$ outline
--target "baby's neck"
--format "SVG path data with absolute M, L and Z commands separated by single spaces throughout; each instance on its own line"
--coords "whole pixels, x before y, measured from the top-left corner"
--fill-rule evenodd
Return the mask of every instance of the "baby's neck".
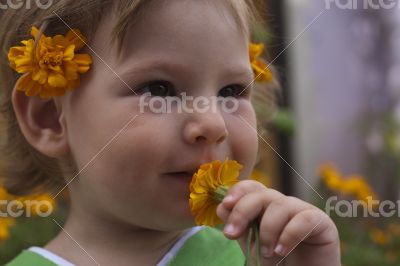
M 103 223 L 96 221 L 91 221 L 89 216 L 77 219 L 71 214 L 59 235 L 48 244 L 45 248 L 76 265 L 110 265 L 123 266 L 127 265 L 131 266 L 138 265 L 155 265 L 161 260 L 164 255 L 186 231 L 168 232 L 164 232 L 124 226 L 112 226 L 109 222 Z

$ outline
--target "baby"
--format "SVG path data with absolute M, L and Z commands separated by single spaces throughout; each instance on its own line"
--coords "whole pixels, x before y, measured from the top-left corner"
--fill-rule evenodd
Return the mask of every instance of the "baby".
M 257 122 L 251 99 L 254 74 L 249 58 L 250 26 L 258 16 L 252 0 L 87 0 L 75 1 L 59 0 L 46 9 L 34 6 L 30 9 L 2 10 L 0 28 L 2 53 L 1 86 L 2 108 L 7 125 L 7 157 L 3 175 L 11 192 L 23 193 L 45 187 L 56 189 L 56 197 L 64 189 L 68 189 L 70 196 L 69 215 L 59 234 L 43 248 L 33 247 L 25 251 L 8 265 L 214 265 L 244 265 L 246 231 L 252 221 L 258 219 L 263 265 L 275 265 L 284 258 L 285 265 L 340 266 L 340 253 L 338 232 L 333 222 L 325 213 L 308 203 L 293 197 L 288 197 L 255 181 L 247 180 L 255 165 L 258 147 Z M 190 178 L 201 164 L 227 158 L 235 160 L 244 166 L 238 179 L 244 180 L 231 187 L 216 213 L 225 223 L 223 232 L 206 227 L 195 227 L 188 203 Z M 21 76 L 9 67 L 6 52 L 22 40 L 27 40 L 32 26 L 38 27 L 33 32 L 36 38 L 70 33 L 67 39 L 74 44 L 75 51 L 68 50 L 59 58 L 39 61 L 50 72 L 25 73 Z M 168 113 L 153 112 L 149 106 L 143 109 L 143 97 L 163 99 L 180 97 L 184 93 L 193 97 L 228 98 L 235 102 L 235 112 L 220 109 L 197 112 L 178 112 L 176 103 Z M 41 45 L 37 40 L 31 54 L 42 55 Z M 60 64 L 64 64 L 64 71 L 59 71 Z

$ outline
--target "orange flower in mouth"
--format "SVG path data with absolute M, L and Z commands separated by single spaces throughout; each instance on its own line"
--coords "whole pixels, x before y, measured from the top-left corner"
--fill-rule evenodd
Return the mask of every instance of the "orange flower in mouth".
M 34 38 L 20 42 L 25 46 L 19 46 L 11 47 L 8 56 L 11 68 L 19 73 L 24 74 L 17 82 L 16 86 L 18 90 L 24 91 L 27 96 L 34 96 L 39 94 L 41 98 L 46 98 L 63 95 L 68 90 L 73 90 L 79 85 L 80 79 L 79 74 L 85 73 L 89 70 L 93 60 L 89 54 L 74 54 L 84 47 L 86 40 L 79 30 L 70 30 L 66 36 L 58 35 L 51 37 L 47 37 L 43 34 L 39 37 L 39 31 L 36 27 L 32 27 L 31 34 Z
M 230 187 L 238 182 L 239 171 L 243 167 L 239 163 L 233 160 L 226 160 L 222 163 L 218 160 L 201 165 L 198 171 L 193 176 L 190 186 L 190 197 L 189 202 L 190 208 L 197 224 L 202 225 L 214 226 L 218 224 L 222 224 L 222 220 L 216 215 L 216 209 L 218 205 L 223 199 L 227 191 Z
M 250 62 L 255 76 L 255 80 L 259 82 L 269 82 L 273 80 L 273 75 L 270 69 L 265 62 L 258 58 L 263 54 L 265 48 L 263 43 L 258 44 L 250 43 L 249 48 Z

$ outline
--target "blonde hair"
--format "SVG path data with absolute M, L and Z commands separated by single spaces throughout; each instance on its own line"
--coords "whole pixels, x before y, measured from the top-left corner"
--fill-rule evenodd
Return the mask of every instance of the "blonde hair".
M 33 25 L 39 27 L 44 24 L 48 24 L 45 30 L 47 35 L 65 34 L 68 30 L 66 24 L 73 28 L 79 28 L 88 39 L 89 44 L 95 34 L 102 16 L 111 8 L 118 19 L 113 30 L 112 40 L 118 44 L 118 50 L 120 50 L 127 30 L 141 15 L 147 5 L 157 0 L 120 0 L 116 1 L 106 0 L 55 0 L 48 9 L 42 9 L 33 5 L 28 9 L 23 8 L 16 10 L 9 9 L 0 11 L 1 22 L 0 27 L 0 45 L 1 49 L 0 64 L 0 101 L 1 115 L 0 128 L 2 132 L 0 136 L 0 175 L 3 179 L 3 183 L 12 194 L 27 194 L 40 189 L 53 189 L 64 184 L 65 166 L 63 162 L 46 156 L 37 151 L 27 142 L 20 129 L 13 107 L 11 99 L 12 91 L 19 75 L 9 67 L 7 57 L 8 49 L 12 46 L 18 45 L 21 40 L 30 38 L 29 33 Z M 239 27 L 248 35 L 251 23 L 259 21 L 260 17 L 256 11 L 260 4 L 257 0 L 225 0 L 231 9 Z M 265 93 L 256 93 L 257 102 L 265 102 Z M 74 170 L 72 159 L 68 158 L 69 162 Z M 0 0 L 0 4 L 6 1 Z

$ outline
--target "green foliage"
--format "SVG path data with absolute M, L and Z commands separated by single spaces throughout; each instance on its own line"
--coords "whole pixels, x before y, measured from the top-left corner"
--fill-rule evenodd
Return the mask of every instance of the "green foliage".
M 20 218 L 16 219 L 16 224 L 11 229 L 9 239 L 0 244 L 0 265 L 3 265 L 11 260 L 19 254 L 23 250 L 32 246 L 43 246 L 56 236 L 60 229 L 60 227 L 52 220 L 55 219 L 58 223 L 62 224 L 64 215 L 59 210 L 56 213 L 48 217 L 44 218 L 38 216 L 27 218 Z

